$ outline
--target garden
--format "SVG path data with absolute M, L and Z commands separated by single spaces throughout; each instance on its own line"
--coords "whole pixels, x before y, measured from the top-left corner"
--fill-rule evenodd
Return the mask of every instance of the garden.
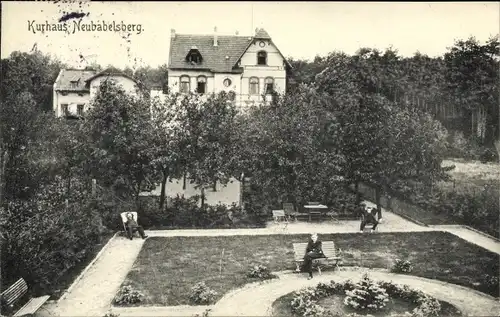
M 414 290 L 406 285 L 399 285 L 392 282 L 376 281 L 370 278 L 367 273 L 358 281 L 349 280 L 342 282 L 319 283 L 316 287 L 310 287 L 278 298 L 273 304 L 273 316 L 291 316 L 310 317 L 317 316 L 334 317 L 347 316 L 351 317 L 364 316 L 409 316 L 440 316 L 447 317 L 463 315 L 457 308 L 446 302 L 438 300 L 420 291 Z
M 307 241 L 309 235 L 256 235 L 258 236 L 204 237 L 153 237 L 146 240 L 134 265 L 122 285 L 122 289 L 115 299 L 115 305 L 150 306 L 165 306 L 213 304 L 229 291 L 258 280 L 274 278 L 273 272 L 294 270 L 292 243 Z M 498 297 L 498 284 L 499 256 L 447 233 L 439 232 L 416 232 L 412 233 L 380 233 L 376 235 L 365 235 L 357 233 L 319 235 L 322 240 L 333 240 L 342 251 L 343 266 L 353 266 L 389 269 L 394 272 L 430 278 L 465 286 Z

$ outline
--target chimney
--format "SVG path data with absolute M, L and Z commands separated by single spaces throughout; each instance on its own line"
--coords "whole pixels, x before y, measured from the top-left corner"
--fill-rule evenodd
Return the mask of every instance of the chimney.
M 175 35 L 175 29 L 171 29 L 171 38 L 175 38 L 176 33 Z
M 218 40 L 217 31 L 217 27 L 214 27 L 214 44 L 212 45 L 217 46 L 218 46 Z

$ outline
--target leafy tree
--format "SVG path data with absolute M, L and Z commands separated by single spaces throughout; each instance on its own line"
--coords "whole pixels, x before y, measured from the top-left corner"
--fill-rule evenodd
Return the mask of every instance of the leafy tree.
M 235 120 L 237 112 L 235 104 L 225 92 L 201 97 L 194 95 L 186 97 L 180 104 L 181 108 L 177 115 L 177 125 L 184 127 L 185 138 L 180 144 L 184 144 L 183 163 L 191 181 L 195 183 L 201 190 L 201 201 L 203 207 L 205 196 L 204 191 L 206 187 L 215 183 L 227 184 L 233 174 L 232 168 L 233 147 L 232 142 L 235 129 Z
M 464 117 L 465 122 L 472 122 L 472 125 L 466 124 L 465 127 L 471 127 L 465 131 L 471 134 L 476 134 L 472 129 L 477 123 L 482 124 L 479 120 L 475 119 L 472 114 L 484 111 L 485 115 L 484 130 L 484 135 L 480 136 L 482 141 L 491 145 L 498 135 L 499 120 L 498 105 L 498 75 L 500 43 L 498 37 L 493 37 L 486 43 L 482 45 L 473 37 L 466 40 L 459 40 L 455 44 L 445 56 L 446 70 L 446 78 L 452 99 L 468 116 Z
M 153 141 L 153 129 L 150 111 L 150 103 L 148 99 L 129 95 L 112 80 L 102 81 L 98 94 L 92 102 L 91 109 L 87 115 L 83 132 L 89 138 L 87 143 L 92 154 L 90 158 L 93 176 L 108 186 L 113 186 L 126 195 L 131 194 L 137 200 L 140 192 L 153 174 L 153 164 L 155 149 L 151 145 Z
M 265 201 L 276 202 L 290 201 L 300 203 L 310 199 L 323 199 L 326 193 L 320 189 L 327 191 L 332 188 L 332 179 L 339 174 L 338 168 L 341 158 L 331 142 L 337 138 L 335 126 L 335 119 L 325 109 L 328 104 L 328 96 L 319 94 L 313 87 L 301 85 L 298 90 L 286 95 L 277 97 L 272 104 L 250 109 L 244 117 L 240 118 L 239 129 L 239 147 L 237 152 L 241 170 L 251 176 L 252 182 L 262 189 Z

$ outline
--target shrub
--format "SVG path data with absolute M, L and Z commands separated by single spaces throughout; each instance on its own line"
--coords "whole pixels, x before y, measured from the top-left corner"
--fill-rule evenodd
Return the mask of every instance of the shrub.
M 385 289 L 384 289 L 377 283 L 373 281 L 365 274 L 360 282 L 356 283 L 354 289 L 346 292 L 346 296 L 344 300 L 344 304 L 353 308 L 360 311 L 376 311 L 381 309 L 386 306 L 389 297 Z
M 269 279 L 278 278 L 278 276 L 274 274 L 271 273 L 271 272 L 266 266 L 262 265 L 257 265 L 253 267 L 252 267 L 248 273 L 247 274 L 248 277 L 253 278 L 257 278 L 263 280 Z
M 134 304 L 142 302 L 144 298 L 144 296 L 140 291 L 136 290 L 130 285 L 125 285 L 120 288 L 113 301 L 115 305 L 123 305 Z
M 397 259 L 391 270 L 391 272 L 396 273 L 411 273 L 413 269 L 413 265 L 412 264 L 409 260 L 405 260 Z
M 67 272 L 88 257 L 90 253 L 100 241 L 102 228 L 100 222 L 100 217 L 92 208 L 91 200 L 80 192 L 78 196 L 70 196 L 68 208 L 64 201 L 66 194 L 58 182 L 47 186 L 43 186 L 37 196 L 24 201 L 13 200 L 8 202 L 7 208 L 0 208 L 0 229 L 2 233 L 2 282 L 7 283 L 13 279 L 23 277 L 29 285 L 35 285 L 35 291 L 50 292 Z
M 189 300 L 194 304 L 201 305 L 209 304 L 213 302 L 217 296 L 218 295 L 215 291 L 211 289 L 203 282 L 200 282 L 191 288 L 189 296 Z
M 295 292 L 293 297 L 290 303 L 292 312 L 297 316 L 326 317 L 340 317 L 344 314 L 327 310 L 317 304 L 317 300 L 333 295 L 341 295 L 346 294 L 346 297 L 357 297 L 356 302 L 362 301 L 366 302 L 365 298 L 371 293 L 370 301 L 379 303 L 374 305 L 379 308 L 384 307 L 389 297 L 394 298 L 399 298 L 408 302 L 414 303 L 417 307 L 411 312 L 407 312 L 403 314 L 397 314 L 393 313 L 389 316 L 422 317 L 431 317 L 438 316 L 441 309 L 439 301 L 432 297 L 427 295 L 420 291 L 411 289 L 406 285 L 393 284 L 392 282 L 375 282 L 370 280 L 366 274 L 365 274 L 359 283 L 354 283 L 349 280 L 342 283 L 337 283 L 332 281 L 328 284 L 320 283 L 315 287 L 311 287 Z M 346 316 L 357 317 L 366 317 L 373 316 L 365 313 L 368 311 L 374 311 L 374 306 L 364 305 L 365 309 L 360 309 L 362 305 L 356 303 L 355 308 L 362 311 L 349 314 Z M 367 287 L 359 287 L 362 283 Z M 351 307 L 353 305 L 347 304 Z
M 121 315 L 109 312 L 107 313 L 102 317 L 118 317 Z
M 498 294 L 499 292 L 499 280 L 498 276 L 494 276 L 487 274 L 485 274 L 481 276 L 480 282 L 484 290 L 491 294 Z

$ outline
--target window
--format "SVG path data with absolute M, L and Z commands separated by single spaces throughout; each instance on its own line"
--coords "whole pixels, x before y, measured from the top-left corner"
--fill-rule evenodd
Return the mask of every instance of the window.
M 206 84 L 207 80 L 205 76 L 199 76 L 197 80 L 197 91 L 199 94 L 203 94 L 206 93 Z
M 225 87 L 229 87 L 232 83 L 231 79 L 230 78 L 226 78 L 225 80 L 224 78 L 223 84 Z
M 68 104 L 61 104 L 61 111 L 63 116 L 67 116 L 69 115 Z
M 274 79 L 270 77 L 269 77 L 265 79 L 265 90 L 266 94 L 272 94 L 274 91 Z
M 78 81 L 71 81 L 70 83 L 70 87 L 73 88 L 78 88 Z
M 265 51 L 261 51 L 257 53 L 257 65 L 267 65 L 267 53 Z
M 201 54 L 198 50 L 197 48 L 193 47 L 189 52 L 187 56 L 186 57 L 186 61 L 192 64 L 199 64 L 202 62 L 202 58 Z
M 183 93 L 189 93 L 190 89 L 190 77 L 185 75 L 180 77 L 180 92 Z
M 78 104 L 77 107 L 77 115 L 79 116 L 83 116 L 84 110 L 84 104 Z
M 259 93 L 259 79 L 255 77 L 251 77 L 249 81 L 249 93 L 252 95 L 258 95 Z

